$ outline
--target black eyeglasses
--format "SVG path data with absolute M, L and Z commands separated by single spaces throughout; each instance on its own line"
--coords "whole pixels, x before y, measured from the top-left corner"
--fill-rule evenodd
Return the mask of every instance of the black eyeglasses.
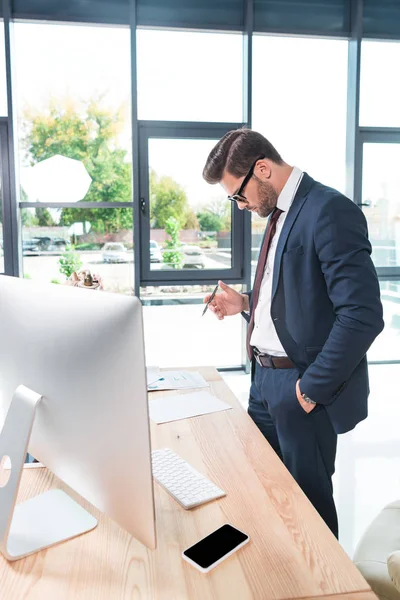
M 264 158 L 264 156 L 260 156 L 262 157 L 258 157 L 251 167 L 249 171 L 245 177 L 239 189 L 236 193 L 232 195 L 228 195 L 227 199 L 232 202 L 238 202 L 247 203 L 247 198 L 243 194 L 245 188 L 249 181 L 253 175 L 254 169 L 258 161 Z

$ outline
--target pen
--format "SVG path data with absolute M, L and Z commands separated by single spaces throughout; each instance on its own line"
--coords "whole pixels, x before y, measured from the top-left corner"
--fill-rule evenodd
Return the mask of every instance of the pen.
M 204 316 L 204 315 L 207 310 L 209 305 L 214 298 L 219 286 L 217 284 L 214 289 L 202 313 L 202 316 Z

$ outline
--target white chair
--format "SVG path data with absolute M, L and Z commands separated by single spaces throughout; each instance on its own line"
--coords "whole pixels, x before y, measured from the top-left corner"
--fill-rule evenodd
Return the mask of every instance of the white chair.
M 380 600 L 400 600 L 400 499 L 386 506 L 376 517 L 365 532 L 356 549 L 353 560 L 360 571 Z

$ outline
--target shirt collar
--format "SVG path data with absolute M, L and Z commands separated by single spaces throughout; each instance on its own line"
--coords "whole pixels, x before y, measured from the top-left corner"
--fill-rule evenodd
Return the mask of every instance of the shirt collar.
M 297 167 L 293 167 L 293 169 L 278 198 L 277 203 L 277 208 L 285 212 L 288 211 L 293 201 L 301 180 L 303 176 L 303 172 Z

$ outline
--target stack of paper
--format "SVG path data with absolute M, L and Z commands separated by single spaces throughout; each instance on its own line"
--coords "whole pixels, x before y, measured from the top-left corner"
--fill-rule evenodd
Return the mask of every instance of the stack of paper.
M 231 409 L 231 406 L 212 395 L 207 392 L 195 392 L 193 393 L 176 395 L 174 396 L 166 396 L 149 401 L 149 410 L 150 418 L 158 424 L 197 416 Z
M 149 376 L 148 379 L 148 391 L 169 390 L 177 390 L 195 388 L 205 388 L 209 385 L 201 375 L 199 372 L 179 371 L 163 371 L 158 373 L 159 378 L 151 383 L 149 383 Z

